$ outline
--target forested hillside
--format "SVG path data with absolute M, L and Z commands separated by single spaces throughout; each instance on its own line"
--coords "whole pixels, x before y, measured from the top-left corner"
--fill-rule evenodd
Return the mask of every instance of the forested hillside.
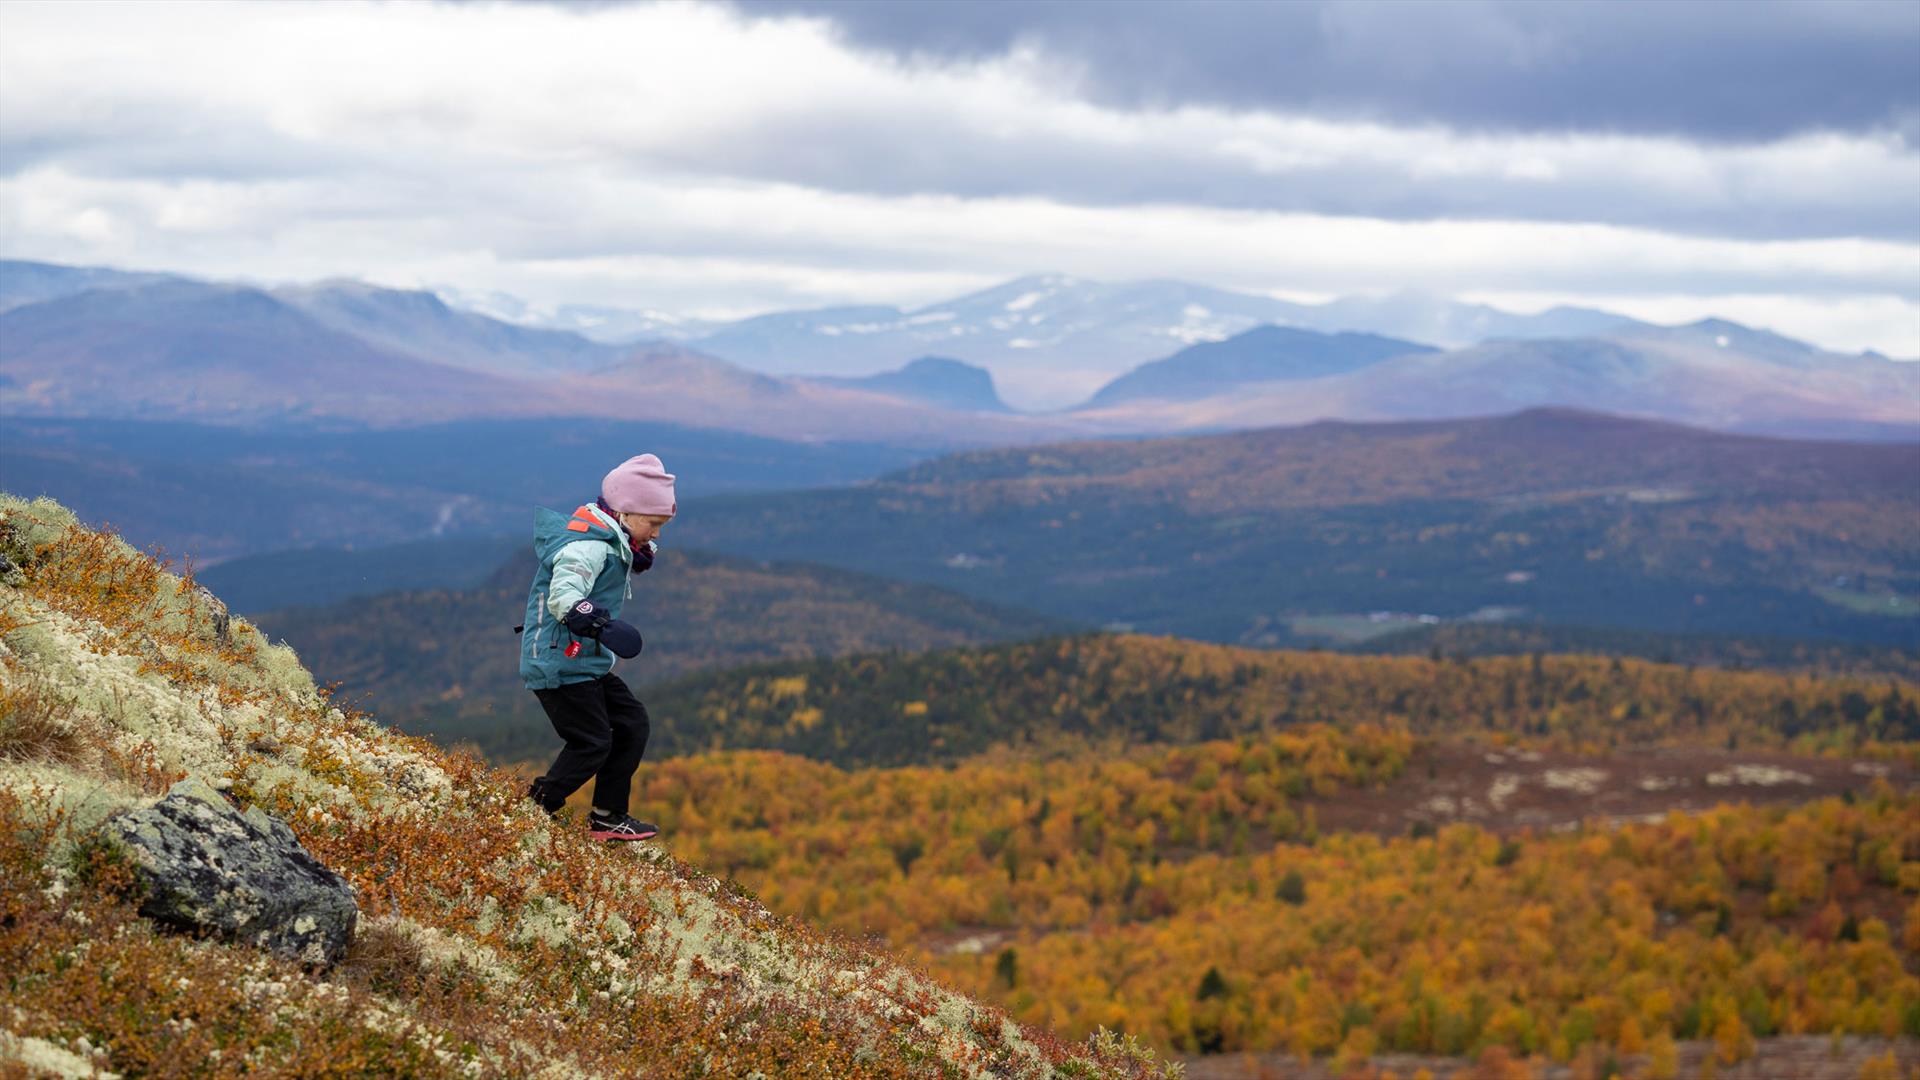
M 569 508 L 598 490 L 600 477 L 630 447 L 646 447 L 681 472 L 689 502 L 717 493 L 805 488 L 857 482 L 924 457 L 926 453 L 862 442 L 794 442 L 667 423 L 582 418 L 421 423 L 390 430 L 296 424 L 251 427 L 180 422 L 10 416 L 0 426 L 0 484 L 12 492 L 58 498 L 89 523 L 113 525 L 138 547 L 160 546 L 203 567 L 212 561 L 261 556 L 261 566 L 231 567 L 213 577 L 223 585 L 239 584 L 232 603 L 243 612 L 338 599 L 278 556 L 294 548 L 350 546 L 362 552 L 419 540 L 456 548 L 478 537 L 509 534 L 525 544 L 533 505 Z
M 660 751 L 753 748 L 779 749 L 848 766 L 951 762 L 998 746 L 1056 752 L 1110 744 L 1183 743 L 1270 733 L 1301 724 L 1382 724 L 1424 735 L 1519 736 L 1544 747 L 1591 751 L 1626 745 L 1784 746 L 1817 753 L 1920 738 L 1920 693 L 1904 682 L 1721 670 L 1574 655 L 1433 659 L 1258 650 L 1126 635 L 1090 635 L 987 647 L 782 663 L 699 675 L 652 690 L 648 698 Z
M 1870 679 L 1892 678 L 1920 686 L 1920 639 L 1886 646 L 1773 637 L 1668 634 L 1654 631 L 1551 626 L 1541 624 L 1472 622 L 1400 628 L 1345 645 L 1344 651 L 1360 654 L 1419 655 L 1438 657 L 1469 657 L 1547 653 L 1567 653 L 1642 658 L 1659 662 L 1739 669 L 1761 668 L 1811 675 L 1847 675 Z
M 762 563 L 670 547 L 660 553 L 655 569 L 638 578 L 625 615 L 645 632 L 643 656 L 618 667 L 623 679 L 641 687 L 697 671 L 778 659 L 844 655 L 881 649 L 919 650 L 1028 637 L 1062 630 L 1065 623 L 936 589 L 824 566 L 781 561 Z M 548 722 L 518 676 L 519 639 L 511 629 L 522 621 L 533 565 L 529 554 L 511 558 L 475 588 L 396 591 L 325 607 L 268 612 L 257 616 L 262 627 L 291 644 L 322 680 L 343 682 L 347 693 L 404 730 L 450 742 L 471 742 L 501 760 L 548 746 L 552 737 Z
M 1324 640 L 1324 617 L 1400 613 L 1447 621 L 1519 620 L 1557 625 L 1910 645 L 1920 634 L 1920 486 L 1920 444 L 1872 446 L 1741 437 L 1564 410 L 1539 410 L 1486 420 L 1383 424 L 1332 423 L 1186 439 L 1083 443 L 949 456 L 856 488 L 710 500 L 680 526 L 684 542 L 755 557 L 776 553 L 930 583 L 1086 622 L 1234 643 L 1282 645 Z
M 1909 770 L 1894 769 L 1898 785 L 1858 772 L 1840 796 L 1794 807 L 1796 781 L 1769 792 L 1759 765 L 1717 792 L 1743 802 L 1623 824 L 1596 818 L 1571 831 L 1539 832 L 1501 820 L 1423 827 L 1387 836 L 1322 826 L 1331 809 L 1406 782 L 1420 751 L 1413 738 L 1386 730 L 1310 728 L 1237 740 L 1040 762 L 1008 755 L 943 767 L 845 771 L 783 755 L 732 753 L 666 761 L 644 768 L 646 797 L 676 849 L 727 871 L 777 909 L 918 949 L 936 969 L 1028 1020 L 1079 1034 L 1105 1024 L 1186 1052 L 1282 1050 L 1359 1062 L 1379 1051 L 1478 1056 L 1488 1045 L 1554 1062 L 1638 1061 L 1632 1076 L 1670 1077 L 1675 1040 L 1713 1039 L 1724 1064 L 1754 1055 L 1757 1039 L 1791 1033 L 1920 1037 L 1920 805 Z M 1595 770 L 1547 770 L 1540 783 L 1585 784 Z M 1498 807 L 1506 782 L 1497 777 L 1483 796 Z M 1685 775 L 1692 762 L 1673 758 L 1668 773 Z M 1788 802 L 1759 808 L 1744 801 L 1769 796 Z

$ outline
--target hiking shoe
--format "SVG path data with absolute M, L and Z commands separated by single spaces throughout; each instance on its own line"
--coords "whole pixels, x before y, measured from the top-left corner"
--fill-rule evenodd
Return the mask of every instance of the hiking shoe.
M 606 816 L 596 809 L 589 816 L 589 834 L 592 839 L 607 841 L 636 841 L 650 839 L 658 835 L 658 828 L 653 824 L 642 822 L 628 815 Z

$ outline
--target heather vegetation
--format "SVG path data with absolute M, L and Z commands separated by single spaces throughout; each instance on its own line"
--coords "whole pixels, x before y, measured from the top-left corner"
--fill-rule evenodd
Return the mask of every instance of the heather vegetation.
M 1138 1044 L 1103 1033 L 1075 1048 L 958 995 L 887 955 L 776 915 L 750 896 L 658 850 L 609 849 L 529 808 L 514 779 L 333 705 L 288 651 L 116 538 L 84 529 L 62 507 L 7 498 L 0 505 L 0 643 L 0 749 L 0 960 L 1 1053 L 13 1067 L 78 1074 L 97 1068 L 129 1075 L 431 1076 L 626 1075 L 1140 1075 L 1158 1069 Z M 328 972 L 307 971 L 236 946 L 159 932 L 135 914 L 132 882 L 98 825 L 191 775 L 284 818 L 309 850 L 359 891 L 362 927 L 344 963 Z

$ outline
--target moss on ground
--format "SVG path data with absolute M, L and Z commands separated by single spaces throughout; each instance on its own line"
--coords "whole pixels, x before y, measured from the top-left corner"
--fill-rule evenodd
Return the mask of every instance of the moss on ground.
M 63 506 L 0 496 L 0 701 L 9 706 L 0 727 L 0 969 L 0 1062 L 31 1068 L 204 1075 L 621 1076 L 1148 1076 L 1178 1071 L 1115 1039 L 1071 1047 L 950 990 L 892 958 L 771 913 L 749 895 L 659 850 L 601 846 L 529 805 L 510 777 L 336 706 L 297 661 L 196 586 L 112 536 L 85 529 Z M 310 851 L 354 884 L 363 906 L 360 934 L 343 965 L 318 975 L 251 950 L 159 932 L 137 916 L 127 895 L 62 870 L 107 817 L 150 801 L 187 776 L 286 820 Z

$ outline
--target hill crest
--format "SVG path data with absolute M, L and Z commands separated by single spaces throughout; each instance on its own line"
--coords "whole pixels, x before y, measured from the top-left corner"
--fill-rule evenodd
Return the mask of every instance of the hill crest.
M 948 990 L 885 956 L 773 915 L 751 897 L 658 851 L 609 849 L 531 808 L 514 779 L 332 706 L 291 653 L 116 538 L 84 529 L 57 504 L 0 497 L 0 643 L 7 751 L 0 763 L 0 880 L 15 929 L 0 939 L 10 974 L 4 1057 L 84 1055 L 89 1066 L 147 1073 L 180 1053 L 283 1073 L 593 1075 L 803 1073 L 881 1077 L 932 1067 L 962 1075 L 1149 1075 L 1151 1057 L 1108 1035 L 1076 1050 Z M 314 974 L 247 949 L 157 933 L 99 876 L 112 861 L 89 839 L 112 814 L 143 804 L 187 775 L 285 820 L 314 856 L 356 888 L 362 928 L 340 969 Z

